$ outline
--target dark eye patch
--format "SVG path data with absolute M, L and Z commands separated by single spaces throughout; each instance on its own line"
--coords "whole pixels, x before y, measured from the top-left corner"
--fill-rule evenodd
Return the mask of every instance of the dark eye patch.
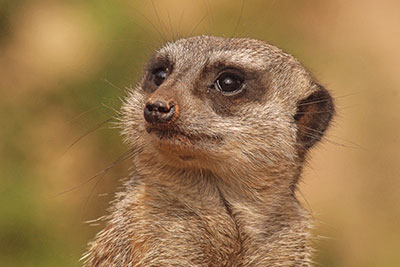
M 222 116 L 232 116 L 244 105 L 251 102 L 262 102 L 265 94 L 269 91 L 269 85 L 270 85 L 268 73 L 263 73 L 251 71 L 246 72 L 234 70 L 230 69 L 219 71 L 215 71 L 209 70 L 210 73 L 218 73 L 212 84 L 208 86 L 209 89 L 206 94 L 198 93 L 201 97 L 205 97 L 209 99 L 209 102 L 213 110 L 218 114 Z
M 172 73 L 173 66 L 170 60 L 167 56 L 161 55 L 155 55 L 149 62 L 147 66 L 147 74 L 142 82 L 142 89 L 148 92 L 152 92 L 156 90 L 168 77 Z

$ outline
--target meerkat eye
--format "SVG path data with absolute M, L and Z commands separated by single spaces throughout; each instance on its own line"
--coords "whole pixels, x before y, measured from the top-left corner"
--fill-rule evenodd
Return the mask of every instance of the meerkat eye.
M 163 67 L 159 68 L 158 68 L 154 70 L 153 69 L 152 75 L 153 73 L 153 82 L 156 84 L 154 85 L 160 86 L 167 77 L 168 73 L 168 69 Z
M 243 80 L 239 75 L 229 72 L 225 72 L 218 77 L 214 83 L 218 91 L 228 94 L 233 94 L 238 92 L 242 90 L 244 86 L 243 81 Z

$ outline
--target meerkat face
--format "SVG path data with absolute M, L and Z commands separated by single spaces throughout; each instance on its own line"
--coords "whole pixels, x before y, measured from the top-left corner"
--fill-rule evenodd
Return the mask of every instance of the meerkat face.
M 122 109 L 124 133 L 127 141 L 132 146 L 141 147 L 148 160 L 176 167 L 197 167 L 220 171 L 257 169 L 296 164 L 304 159 L 305 152 L 320 138 L 327 127 L 333 113 L 333 106 L 331 98 L 325 89 L 314 81 L 308 72 L 291 56 L 274 47 L 263 42 L 251 39 L 229 39 L 205 36 L 199 36 L 180 40 L 166 45 L 157 52 L 150 61 L 140 85 L 130 92 Z

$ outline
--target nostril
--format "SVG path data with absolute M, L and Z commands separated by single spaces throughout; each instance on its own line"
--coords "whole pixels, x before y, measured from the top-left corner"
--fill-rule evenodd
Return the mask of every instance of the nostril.
M 146 110 L 150 112 L 153 111 L 153 107 L 152 103 L 148 102 L 149 103 L 146 103 L 145 111 Z
M 170 113 L 171 112 L 175 112 L 175 105 L 173 101 L 171 100 L 169 101 L 168 102 L 166 106 L 166 112 Z
M 154 101 L 154 106 L 156 109 L 158 111 L 162 113 L 167 113 L 171 110 L 170 109 L 169 105 L 163 101 L 156 101 L 155 103 Z
M 175 114 L 175 105 L 173 101 L 171 100 L 167 102 L 156 100 L 158 101 L 150 102 L 152 101 L 147 102 L 144 111 L 144 116 L 146 120 L 147 121 L 151 123 L 166 123 L 171 121 Z
M 171 106 L 167 104 L 167 103 L 163 101 L 158 101 L 158 100 L 154 102 L 148 102 L 146 105 L 146 109 L 148 109 L 148 111 L 152 111 L 164 113 L 168 113 L 170 111 L 171 107 Z

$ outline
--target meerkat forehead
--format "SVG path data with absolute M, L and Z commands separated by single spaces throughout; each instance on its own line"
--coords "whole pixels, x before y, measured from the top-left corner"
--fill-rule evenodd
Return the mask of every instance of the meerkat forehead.
M 179 66 L 179 64 L 189 64 L 193 66 L 216 65 L 221 64 L 242 67 L 247 69 L 262 70 L 266 68 L 269 64 L 278 63 L 278 61 L 291 61 L 296 62 L 294 58 L 277 48 L 262 41 L 246 38 L 226 38 L 210 36 L 196 36 L 169 43 L 159 50 L 157 54 L 158 57 L 165 57 L 172 61 Z

